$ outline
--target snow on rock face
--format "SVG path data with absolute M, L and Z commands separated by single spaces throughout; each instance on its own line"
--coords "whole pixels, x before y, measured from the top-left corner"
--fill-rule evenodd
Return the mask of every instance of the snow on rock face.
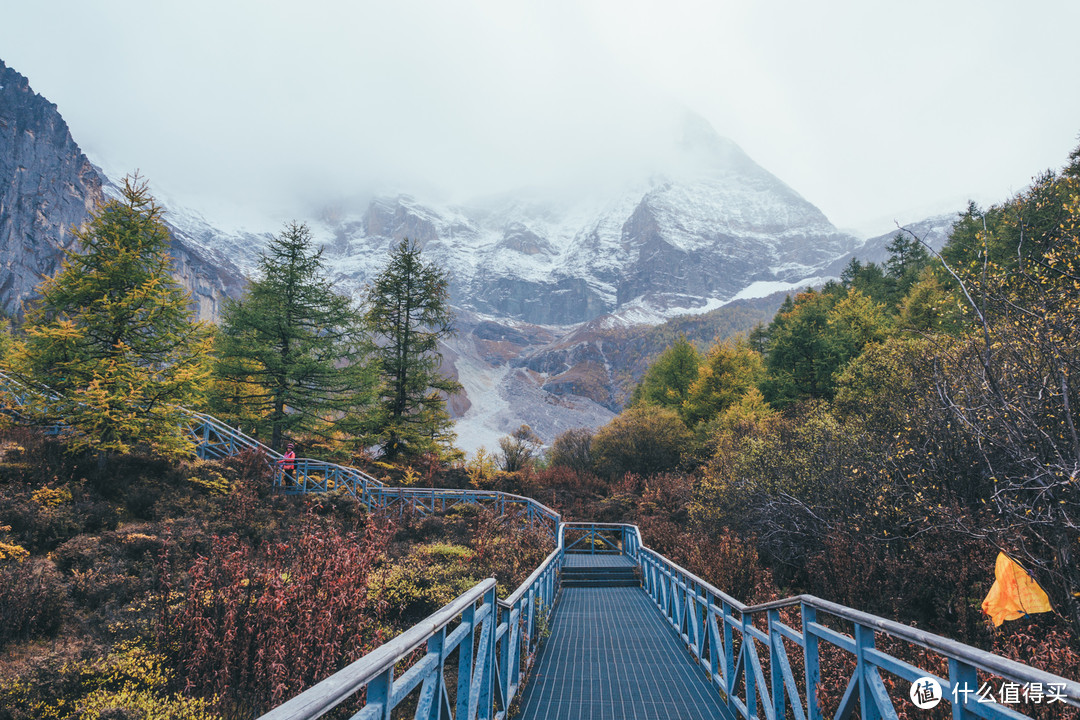
M 342 287 L 356 294 L 384 267 L 389 252 L 405 237 L 421 244 L 425 258 L 449 272 L 451 303 L 481 313 L 543 325 L 568 326 L 631 307 L 638 317 L 663 317 L 729 301 L 752 283 L 796 283 L 823 273 L 824 266 L 851 251 L 857 241 L 833 227 L 821 212 L 700 119 L 688 117 L 681 138 L 664 162 L 614 188 L 598 188 L 574 195 L 534 190 L 486 198 L 463 204 L 429 203 L 408 195 L 375 197 L 361 212 L 327 211 L 308 223 L 325 250 L 324 258 Z M 195 213 L 174 212 L 172 219 L 185 241 L 213 254 L 222 253 L 248 273 L 266 237 L 244 231 L 215 232 Z
M 580 323 L 652 297 L 665 297 L 664 316 L 674 298 L 684 297 L 687 310 L 728 300 L 753 282 L 799 282 L 857 245 L 854 238 L 836 230 L 819 210 L 755 163 L 731 142 L 697 127 L 664 172 L 652 172 L 615 191 L 571 198 L 536 192 L 499 196 L 461 205 L 431 204 L 406 195 L 375 198 L 360 216 L 337 213 L 324 227 L 328 262 L 347 287 L 360 288 L 383 267 L 388 251 L 406 236 L 420 243 L 427 259 L 450 273 L 452 303 L 478 311 L 538 324 L 565 325 Z
M 834 274 L 829 266 L 858 246 L 856 239 L 837 230 L 818 209 L 705 124 L 689 122 L 679 145 L 663 167 L 654 167 L 614 188 L 595 188 L 576 194 L 530 190 L 456 204 L 428 202 L 406 194 L 376 197 L 359 209 L 316 213 L 308 222 L 339 288 L 357 295 L 385 267 L 389 254 L 404 237 L 420 243 L 425 259 L 449 273 L 451 303 L 458 308 L 458 334 L 444 349 L 447 362 L 465 387 L 465 397 L 453 401 L 461 447 L 471 450 L 483 444 L 493 450 L 498 438 L 526 422 L 547 442 L 567 427 L 602 425 L 620 406 L 620 352 L 609 355 L 604 333 L 661 322 L 679 315 L 706 313 L 737 299 L 761 297 L 779 289 L 799 288 Z M 197 214 L 174 210 L 170 218 L 184 241 L 210 257 L 225 257 L 249 274 L 269 234 L 213 229 Z

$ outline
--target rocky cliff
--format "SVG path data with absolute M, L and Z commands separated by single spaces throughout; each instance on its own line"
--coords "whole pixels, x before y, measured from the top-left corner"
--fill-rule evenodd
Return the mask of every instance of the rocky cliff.
M 65 252 L 76 244 L 72 229 L 82 224 L 113 188 L 82 153 L 55 105 L 32 90 L 27 79 L 0 61 L 0 311 L 12 317 L 21 315 L 24 302 L 34 299 L 36 286 L 59 269 Z M 170 251 L 174 259 L 174 276 L 191 293 L 198 317 L 209 320 L 217 318 L 223 298 L 240 294 L 244 275 L 228 258 L 191 242 L 184 231 L 173 227 L 173 241 Z
M 70 248 L 74 240 L 71 229 L 82 223 L 102 196 L 102 183 L 96 171 L 76 144 L 55 105 L 32 91 L 27 79 L 0 61 L 0 310 L 11 316 L 20 316 L 23 302 L 31 298 L 38 283 L 58 270 L 65 249 Z
M 425 257 L 449 273 L 451 300 L 458 309 L 458 335 L 443 347 L 446 369 L 460 380 L 468 393 L 452 401 L 462 447 L 493 446 L 498 437 L 527 421 L 547 442 L 566 427 L 602 425 L 617 411 L 649 360 L 680 333 L 704 344 L 769 319 L 786 292 L 837 275 L 853 254 L 879 253 L 885 238 L 865 244 L 837 230 L 819 210 L 699 119 L 689 115 L 666 156 L 610 185 L 574 192 L 558 189 L 520 191 L 453 204 L 426 201 L 406 195 L 383 196 L 312 212 L 308 221 L 340 290 L 357 294 L 385 265 L 390 250 L 405 236 L 422 243 Z M 89 164 L 54 105 L 32 91 L 26 79 L 0 63 L 0 310 L 15 315 L 43 277 L 53 274 L 74 240 L 70 231 L 117 188 Z M 174 274 L 191 295 L 200 318 L 217 319 L 224 297 L 237 296 L 273 231 L 269 225 L 257 232 L 214 226 L 192 208 L 170 207 L 165 217 L 173 236 Z

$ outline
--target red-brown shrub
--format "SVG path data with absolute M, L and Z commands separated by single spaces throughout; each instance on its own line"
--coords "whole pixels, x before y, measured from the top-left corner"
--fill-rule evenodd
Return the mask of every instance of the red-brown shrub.
M 160 629 L 164 651 L 175 661 L 186 690 L 219 698 L 219 710 L 226 716 L 249 717 L 280 703 L 361 656 L 380 643 L 380 621 L 384 609 L 367 589 L 374 567 L 385 551 L 392 528 L 372 524 L 363 532 L 343 532 L 310 516 L 289 543 L 270 543 L 256 549 L 234 536 L 214 538 L 209 555 L 199 558 L 189 570 L 190 582 L 178 591 L 179 603 L 163 605 Z M 162 573 L 166 591 L 172 575 L 166 563 Z

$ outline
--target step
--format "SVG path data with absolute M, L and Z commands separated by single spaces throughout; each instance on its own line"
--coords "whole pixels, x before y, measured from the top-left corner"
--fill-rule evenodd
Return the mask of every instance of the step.
M 639 569 L 635 566 L 603 567 L 567 566 L 563 566 L 563 570 L 564 574 L 620 574 L 633 573 Z
M 632 566 L 621 566 L 617 567 L 564 567 L 562 573 L 562 586 L 567 587 L 627 587 L 640 586 L 640 580 L 637 567 Z
M 640 580 L 636 578 L 630 578 L 592 579 L 588 580 L 582 579 L 574 579 L 564 578 L 561 583 L 563 587 L 636 587 L 640 586 Z

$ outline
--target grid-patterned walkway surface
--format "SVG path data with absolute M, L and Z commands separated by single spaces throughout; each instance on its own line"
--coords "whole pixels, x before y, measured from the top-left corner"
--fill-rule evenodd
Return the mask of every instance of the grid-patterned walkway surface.
M 553 615 L 551 636 L 546 640 L 522 698 L 521 720 L 690 720 L 722 718 L 718 692 L 707 683 L 703 671 L 694 664 L 685 648 L 641 588 L 564 588 Z
M 564 567 L 631 567 L 636 565 L 631 559 L 624 555 L 618 554 L 606 555 L 608 554 L 578 554 L 566 553 L 564 556 Z

